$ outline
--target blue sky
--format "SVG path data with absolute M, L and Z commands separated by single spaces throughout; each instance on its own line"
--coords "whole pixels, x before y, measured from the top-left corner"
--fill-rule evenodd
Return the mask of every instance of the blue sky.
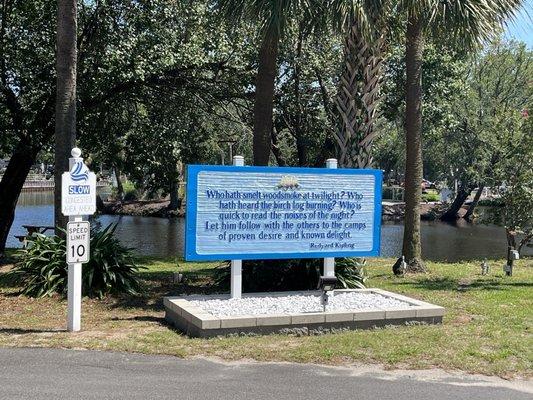
M 527 43 L 529 48 L 533 48 L 533 0 L 526 0 L 524 6 L 514 21 L 510 22 L 506 30 L 506 36 L 508 37 L 517 39 Z

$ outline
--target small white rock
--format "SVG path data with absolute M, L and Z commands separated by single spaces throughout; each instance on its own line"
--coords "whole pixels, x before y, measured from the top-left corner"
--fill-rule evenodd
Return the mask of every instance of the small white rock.
M 256 315 L 289 314 L 312 312 L 323 312 L 319 294 L 310 294 L 308 295 L 293 295 L 270 297 L 244 297 L 240 299 L 226 299 L 222 300 L 218 299 L 208 300 L 191 300 L 192 304 L 217 317 L 221 317 L 243 315 Z M 380 308 L 393 309 L 405 308 L 411 306 L 409 303 L 374 293 L 346 292 L 339 292 L 330 297 L 327 311 L 360 311 L 368 309 Z

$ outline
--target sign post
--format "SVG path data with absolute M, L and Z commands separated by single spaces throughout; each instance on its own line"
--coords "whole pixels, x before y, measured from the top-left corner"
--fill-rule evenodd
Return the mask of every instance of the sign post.
M 94 173 L 89 171 L 81 157 L 81 149 L 73 148 L 69 160 L 69 172 L 64 172 L 62 176 L 62 214 L 70 217 L 67 226 L 67 249 L 66 260 L 68 264 L 68 289 L 67 300 L 68 304 L 67 319 L 67 331 L 79 331 L 81 327 L 82 268 L 82 264 L 89 262 L 90 223 L 83 220 L 83 215 L 92 215 L 96 210 L 96 177 Z
M 231 298 L 240 299 L 242 295 L 242 260 L 235 260 L 231 260 Z M 244 156 L 233 156 L 233 166 L 244 166 Z
M 323 267 L 324 271 L 324 276 L 329 277 L 334 277 L 335 275 L 335 258 L 331 257 L 325 257 Z M 331 169 L 337 169 L 337 159 L 333 158 L 331 158 L 326 160 L 326 168 Z

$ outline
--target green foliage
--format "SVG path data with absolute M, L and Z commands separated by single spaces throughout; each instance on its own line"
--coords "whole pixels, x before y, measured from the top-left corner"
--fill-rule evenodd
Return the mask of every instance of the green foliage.
M 456 179 L 460 182 L 470 184 L 473 188 L 481 182 L 486 186 L 498 186 L 506 180 L 501 178 L 501 172 L 505 172 L 505 161 L 526 146 L 525 139 L 528 133 L 523 129 L 525 121 L 521 114 L 531 100 L 533 93 L 531 85 L 526 84 L 533 73 L 533 54 L 523 43 L 501 40 L 496 40 L 469 54 L 455 50 L 448 45 L 437 45 L 429 41 L 425 47 L 423 65 L 424 74 L 423 85 L 424 99 L 423 115 L 424 119 L 423 132 L 424 176 L 433 181 L 445 181 L 451 187 Z M 375 150 L 376 158 L 380 167 L 386 171 L 403 169 L 405 149 L 403 131 L 405 107 L 402 91 L 405 84 L 405 62 L 402 43 L 391 47 L 386 70 L 384 113 L 387 120 L 387 134 L 377 139 Z
M 422 196 L 422 200 L 424 201 L 431 202 L 435 202 L 440 200 L 440 197 L 438 193 L 434 192 L 429 192 L 427 193 L 423 193 Z
M 318 281 L 323 269 L 323 259 L 290 259 L 288 260 L 279 260 L 243 261 L 242 273 L 243 292 L 252 292 L 283 291 L 304 290 L 317 290 Z M 364 269 L 365 261 L 357 258 L 337 258 L 335 270 L 338 281 L 337 288 L 364 288 L 366 277 Z M 218 266 L 216 270 L 215 282 L 222 290 L 229 290 L 231 270 L 229 261 L 225 261 Z
M 137 200 L 138 196 L 138 191 L 134 183 L 128 180 L 123 183 L 123 188 L 124 194 L 123 196 L 125 201 Z
M 130 201 L 135 200 L 139 198 L 139 190 L 138 190 L 133 182 L 129 180 L 125 180 L 127 181 L 122 182 L 123 196 L 123 200 L 128 201 Z M 113 187 L 111 191 L 111 197 L 115 199 L 119 198 L 118 197 L 118 189 L 117 187 Z
M 338 279 L 338 286 L 345 289 L 352 288 L 357 288 L 364 289 L 367 278 L 367 275 L 364 268 L 366 265 L 366 260 L 359 258 L 337 258 L 335 264 L 335 274 Z
M 64 240 L 56 236 L 50 237 L 40 234 L 34 234 L 27 239 L 28 247 L 19 251 L 16 255 L 17 262 L 14 268 L 8 275 L 8 280 L 16 283 L 22 287 L 22 294 L 32 297 L 39 297 L 50 296 L 55 293 L 65 294 L 67 287 L 67 268 L 65 260 L 66 249 Z
M 500 198 L 495 198 L 493 199 L 483 199 L 479 200 L 478 205 L 478 206 L 493 207 L 500 207 L 504 206 L 504 203 L 502 199 Z
M 533 235 L 533 129 L 533 118 L 529 116 L 524 118 L 524 123 L 522 129 L 525 136 L 518 151 L 514 156 L 505 160 L 504 168 L 502 168 L 500 179 L 505 182 L 505 189 L 502 196 L 503 206 L 503 221 L 507 229 L 523 235 L 530 238 L 525 241 L 529 241 Z
M 468 68 L 467 55 L 445 45 L 437 45 L 429 41 L 425 46 L 422 68 L 424 72 L 424 77 L 422 81 L 424 97 L 423 110 L 424 121 L 422 134 L 423 138 L 424 170 L 424 176 L 431 181 L 446 179 L 450 172 L 450 160 L 457 158 L 449 155 L 451 147 L 446 147 L 446 141 L 444 137 L 450 129 L 458 124 L 459 119 L 457 107 L 454 101 L 465 89 L 464 77 Z M 385 95 L 383 110 L 386 121 L 384 130 L 388 133 L 378 138 L 375 144 L 376 161 L 381 168 L 386 171 L 403 171 L 405 160 L 405 139 L 404 135 L 405 113 L 405 100 L 404 96 L 405 78 L 405 62 L 404 45 L 401 41 L 390 48 L 386 63 L 385 81 L 383 87 Z
M 90 261 L 83 266 L 82 281 L 82 293 L 88 296 L 102 298 L 109 294 L 123 294 L 138 295 L 141 291 L 137 273 L 140 268 L 135 263 L 131 254 L 131 250 L 122 246 L 114 234 L 117 225 L 110 225 L 103 230 L 91 234 L 91 249 Z M 21 294 L 33 297 L 51 296 L 54 292 L 65 296 L 67 289 L 67 275 L 68 269 L 65 260 L 66 244 L 64 239 L 56 236 L 49 237 L 41 234 L 34 234 L 28 240 L 27 248 L 20 250 L 16 256 L 17 262 L 14 268 L 9 274 L 8 279 L 23 287 Z

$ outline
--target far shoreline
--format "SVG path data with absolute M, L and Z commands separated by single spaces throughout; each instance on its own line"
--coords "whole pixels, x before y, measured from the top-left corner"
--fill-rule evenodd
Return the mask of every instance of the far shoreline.
M 117 215 L 134 216 L 151 217 L 172 219 L 173 218 L 185 218 L 185 206 L 172 211 L 169 207 L 170 200 L 131 200 L 129 201 L 105 201 L 100 204 L 99 213 L 105 215 Z M 382 204 L 382 221 L 402 221 L 404 217 L 405 204 L 401 202 L 395 203 L 385 201 Z M 442 203 L 421 203 L 421 220 L 437 220 L 443 210 Z M 467 210 L 463 208 L 459 211 L 458 218 L 462 217 Z

